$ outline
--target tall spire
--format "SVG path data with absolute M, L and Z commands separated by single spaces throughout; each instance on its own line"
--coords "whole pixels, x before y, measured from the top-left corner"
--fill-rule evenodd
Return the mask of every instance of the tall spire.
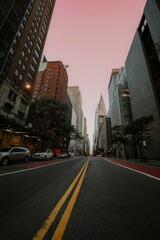
M 106 110 L 104 100 L 102 94 L 101 92 L 101 94 L 98 106 L 99 114 L 100 115 L 106 115 Z

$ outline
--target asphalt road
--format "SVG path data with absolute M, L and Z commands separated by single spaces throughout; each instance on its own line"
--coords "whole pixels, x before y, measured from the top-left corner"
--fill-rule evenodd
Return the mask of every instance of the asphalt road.
M 47 240 L 63 239 L 68 240 L 148 240 L 160 240 L 160 181 L 153 178 L 120 166 L 108 161 L 101 157 L 93 157 L 88 160 L 89 157 L 80 157 L 68 160 L 64 162 L 61 162 L 27 170 L 27 165 L 21 165 L 17 173 L 14 165 L 9 167 L 11 173 L 14 168 L 14 173 L 7 175 L 0 174 L 0 240 L 38 240 L 42 239 Z M 23 167 L 25 171 L 20 172 Z

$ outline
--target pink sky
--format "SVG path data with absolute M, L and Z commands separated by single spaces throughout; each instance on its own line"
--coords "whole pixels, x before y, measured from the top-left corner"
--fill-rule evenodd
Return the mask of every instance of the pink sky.
M 87 118 L 87 125 L 89 136 L 92 142 L 92 136 L 94 132 L 94 121 L 95 111 L 100 98 L 101 92 L 106 105 L 106 109 L 108 112 L 108 84 L 111 74 L 112 68 L 118 68 L 124 65 L 127 55 L 135 33 L 140 21 L 146 1 L 147 0 L 65 0 L 57 0 L 54 10 L 44 50 L 44 53 L 48 61 L 54 61 L 59 60 L 68 65 L 67 71 L 69 80 L 68 85 L 71 86 L 79 86 L 82 96 L 82 100 L 84 116 Z

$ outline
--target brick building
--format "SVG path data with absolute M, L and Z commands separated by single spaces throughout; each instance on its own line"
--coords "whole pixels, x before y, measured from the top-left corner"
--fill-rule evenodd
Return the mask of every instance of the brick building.
M 32 97 L 34 98 L 32 99 L 37 99 L 42 97 L 53 98 L 59 102 L 65 103 L 67 98 L 67 93 L 68 77 L 66 69 L 67 65 L 65 65 L 60 61 L 48 61 L 48 63 L 44 57 L 43 60 L 41 64 L 40 65 L 35 84 Z

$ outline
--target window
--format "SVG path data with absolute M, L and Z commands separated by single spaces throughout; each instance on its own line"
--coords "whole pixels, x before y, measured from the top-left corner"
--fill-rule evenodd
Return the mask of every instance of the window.
M 42 42 L 40 37 L 39 40 L 40 45 L 42 45 Z
M 21 31 L 18 31 L 17 34 L 19 38 L 21 35 Z
M 33 72 L 35 72 L 35 66 L 34 68 L 33 64 L 31 64 L 31 67 L 30 67 Z
M 17 40 L 15 38 L 13 42 L 15 44 L 17 44 Z
M 18 76 L 19 72 L 19 70 L 17 68 L 15 71 L 15 75 Z
M 42 28 L 43 33 L 45 33 L 45 30 L 43 25 Z
M 15 94 L 12 90 L 10 90 L 8 95 L 8 99 L 9 99 L 14 102 L 16 101 L 17 96 L 16 92 Z
M 33 60 L 36 65 L 37 65 L 37 61 L 35 57 L 33 57 Z
M 22 80 L 23 76 L 24 75 L 20 74 L 19 79 Z
M 43 40 L 44 36 L 44 35 L 42 31 L 40 31 L 40 36 Z
M 26 55 L 25 59 L 28 63 L 28 57 Z
M 41 49 L 39 43 L 37 43 L 37 47 L 40 52 Z
M 27 19 L 24 15 L 23 21 L 26 22 L 27 20 Z
M 20 25 L 23 30 L 24 28 L 24 24 L 22 22 L 21 25 Z
M 13 107 L 8 103 L 5 103 L 3 110 L 8 113 L 11 113 Z
M 27 103 L 23 100 L 21 100 L 20 107 L 19 106 L 19 111 L 24 112 L 25 112 L 25 111 L 27 107 Z
M 37 57 L 38 59 L 39 55 L 39 54 L 37 50 L 35 50 L 35 54 Z
M 10 48 L 10 53 L 13 54 L 14 53 L 14 49 L 12 48 Z
M 30 71 L 28 74 L 28 76 L 32 81 L 33 79 L 33 77 Z
M 26 14 L 29 15 L 29 11 L 27 9 Z
M 26 67 L 25 64 L 23 64 L 22 68 L 24 71 Z

